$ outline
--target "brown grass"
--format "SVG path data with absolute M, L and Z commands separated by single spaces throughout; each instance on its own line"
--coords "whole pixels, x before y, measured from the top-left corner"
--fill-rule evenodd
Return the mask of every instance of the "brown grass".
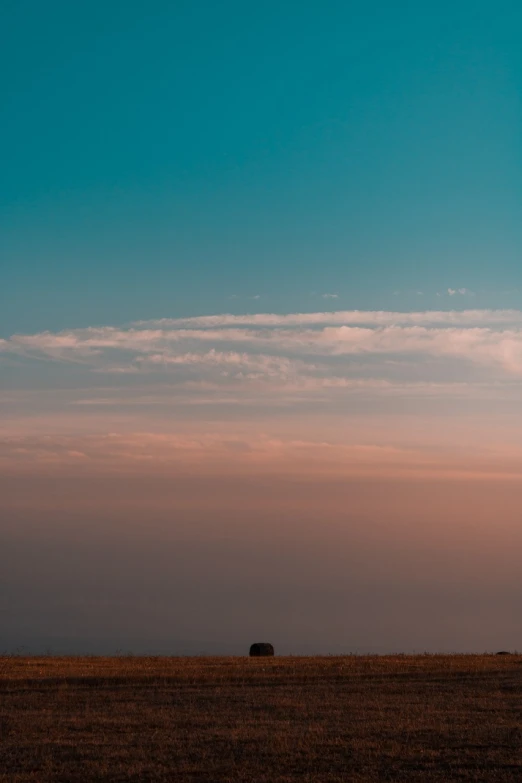
M 298 781 L 330 782 L 355 781 L 522 781 L 522 656 L 395 656 L 250 659 L 246 658 L 0 658 L 0 782 L 17 782 L 141 781 L 223 781 L 267 783 Z

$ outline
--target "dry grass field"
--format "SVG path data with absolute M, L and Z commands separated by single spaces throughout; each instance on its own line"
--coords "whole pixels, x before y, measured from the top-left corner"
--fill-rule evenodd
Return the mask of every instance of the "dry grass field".
M 0 658 L 0 783 L 116 781 L 223 781 L 267 783 L 302 781 L 486 781 L 522 781 L 522 656 L 427 656 L 280 658 Z

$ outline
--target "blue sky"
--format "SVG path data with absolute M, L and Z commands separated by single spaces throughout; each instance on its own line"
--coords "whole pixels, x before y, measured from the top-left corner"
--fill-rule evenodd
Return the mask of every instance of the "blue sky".
M 193 651 L 242 652 L 256 638 L 269 638 L 280 652 L 521 649 L 520 576 L 522 457 L 522 6 L 518 2 L 346 2 L 133 2 L 4 0 L 0 26 L 0 139 L 3 156 L 0 191 L 0 650 Z
M 416 309 L 454 305 L 456 300 L 437 302 L 435 293 L 461 287 L 475 292 L 475 306 L 518 307 L 522 277 L 521 52 L 522 10 L 518 2 L 265 2 L 258 4 L 231 2 L 26 2 L 7 2 L 3 14 L 0 55 L 4 79 L 0 134 L 5 157 L 0 188 L 2 291 L 1 334 L 217 312 L 318 310 L 322 293 L 337 293 L 339 307 Z

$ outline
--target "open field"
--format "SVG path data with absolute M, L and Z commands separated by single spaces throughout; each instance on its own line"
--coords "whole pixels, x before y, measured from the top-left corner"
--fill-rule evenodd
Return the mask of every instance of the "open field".
M 106 781 L 223 781 L 267 783 L 289 781 L 522 781 L 522 656 L 428 656 L 277 658 L 0 658 L 0 783 Z

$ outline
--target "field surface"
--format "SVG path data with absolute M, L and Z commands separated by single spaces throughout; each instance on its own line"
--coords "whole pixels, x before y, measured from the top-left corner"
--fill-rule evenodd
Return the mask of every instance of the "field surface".
M 0 783 L 111 781 L 225 782 L 252 783 L 371 781 L 522 781 L 522 657 L 518 656 L 485 656 L 345 657 L 252 659 L 246 658 L 0 658 Z

